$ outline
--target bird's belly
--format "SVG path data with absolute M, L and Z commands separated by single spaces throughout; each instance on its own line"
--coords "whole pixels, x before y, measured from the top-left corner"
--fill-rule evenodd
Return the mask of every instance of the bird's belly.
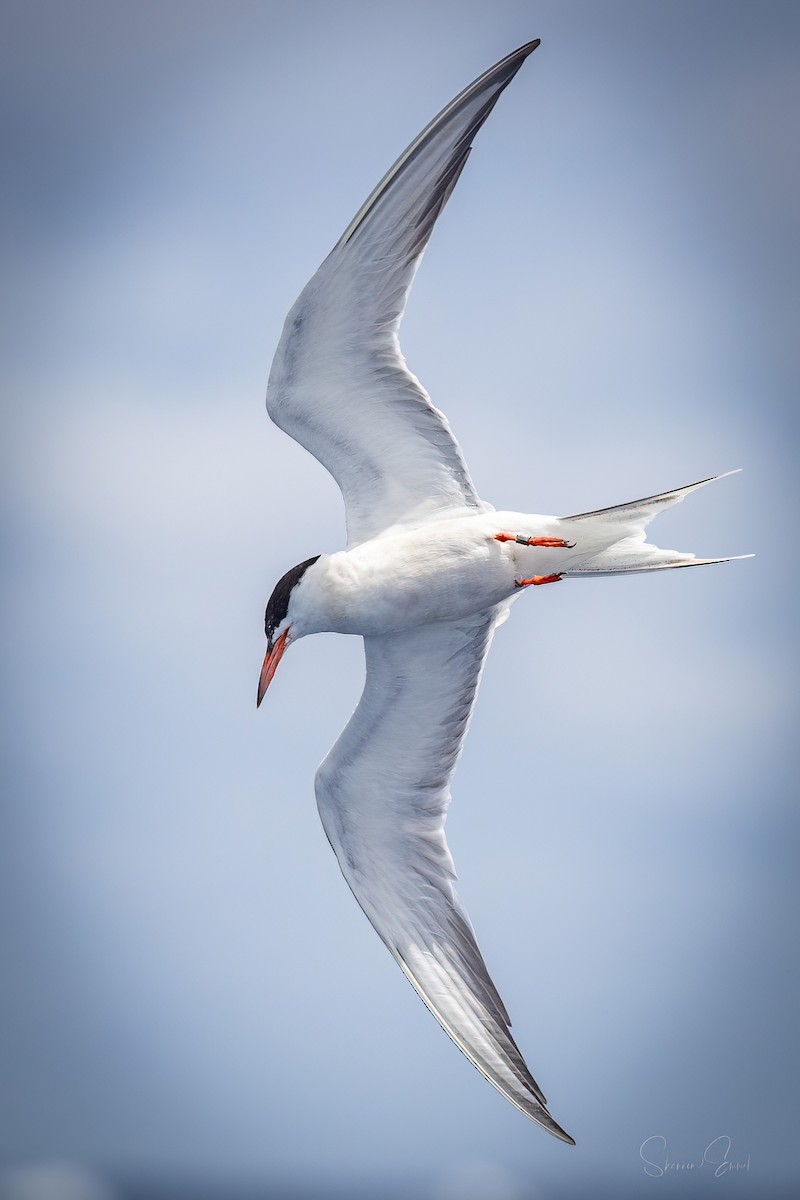
M 514 591 L 515 561 L 489 533 L 454 520 L 407 533 L 378 539 L 332 557 L 328 561 L 323 590 L 324 604 L 320 617 L 327 631 L 365 635 L 379 635 L 399 632 L 433 622 L 454 620 L 483 611 L 507 598 Z

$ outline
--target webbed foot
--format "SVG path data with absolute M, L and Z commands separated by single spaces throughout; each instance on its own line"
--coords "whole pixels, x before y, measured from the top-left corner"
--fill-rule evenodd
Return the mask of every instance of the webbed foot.
M 501 532 L 495 535 L 495 540 L 502 542 L 513 541 L 521 545 L 531 547 L 556 548 L 574 548 L 576 542 L 570 542 L 560 538 L 554 537 L 528 537 L 524 535 Z
M 562 579 L 562 574 L 557 574 L 542 575 L 534 576 L 530 578 L 519 581 L 515 580 L 515 588 L 521 588 L 529 586 L 540 586 L 545 584 L 557 582 Z

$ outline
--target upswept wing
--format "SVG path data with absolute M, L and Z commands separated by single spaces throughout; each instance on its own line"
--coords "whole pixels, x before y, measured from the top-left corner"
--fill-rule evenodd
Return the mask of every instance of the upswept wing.
M 433 227 L 464 167 L 473 139 L 526 57 L 540 44 L 537 39 L 504 58 L 456 97 L 410 145 L 376 188 L 291 309 L 271 368 L 266 407 L 275 423 L 306 448 L 330 471 L 344 494 L 350 545 L 359 543 L 393 526 L 446 515 L 447 510 L 483 509 L 450 426 L 407 367 L 399 346 L 397 332 L 415 272 Z
M 343 873 L 358 902 L 426 1005 L 466 1056 L 505 1097 L 555 1136 L 571 1143 L 572 1139 L 549 1115 L 544 1098 L 509 1031 L 510 1019 L 485 966 L 466 912 L 454 890 L 455 869 L 444 835 L 445 814 L 450 801 L 449 785 L 471 713 L 484 660 L 496 625 L 506 610 L 503 605 L 469 620 L 431 625 L 399 635 L 365 638 L 367 674 L 364 692 L 354 715 L 316 775 L 316 794 L 322 821 Z

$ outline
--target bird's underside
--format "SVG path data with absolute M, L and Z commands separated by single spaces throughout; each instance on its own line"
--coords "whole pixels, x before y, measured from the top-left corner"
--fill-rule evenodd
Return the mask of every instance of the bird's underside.
M 659 549 L 645 541 L 645 526 L 658 512 L 701 484 L 602 510 L 560 519 L 496 513 L 479 498 L 449 424 L 405 365 L 396 336 L 413 278 L 432 229 L 466 162 L 473 139 L 509 82 L 539 42 L 534 40 L 502 60 L 456 97 L 404 152 L 365 203 L 288 314 L 271 372 L 266 405 L 273 420 L 314 455 L 333 474 L 345 498 L 348 551 L 299 564 L 277 586 L 267 611 L 268 648 L 259 691 L 259 702 L 288 643 L 321 628 L 365 633 L 366 681 L 360 704 L 316 776 L 316 793 L 322 822 L 348 884 L 368 918 L 432 1013 L 471 1062 L 520 1110 L 564 1142 L 574 1141 L 550 1116 L 543 1096 L 510 1033 L 510 1019 L 486 968 L 468 917 L 454 890 L 455 872 L 444 834 L 449 788 L 491 640 L 515 593 L 564 578 L 669 568 L 715 561 Z M 398 583 L 399 567 L 417 566 L 412 550 L 390 570 L 391 550 L 407 531 L 453 559 L 453 538 L 468 517 L 484 532 L 486 563 L 507 571 L 507 584 L 455 618 L 445 597 L 434 617 L 411 604 L 411 588 Z M 361 604 L 365 620 L 382 606 L 406 619 L 405 629 L 346 626 Z M 318 612 L 334 611 L 331 589 L 336 568 L 344 582 L 337 604 L 346 616 L 321 626 Z M 467 549 L 455 554 L 452 597 L 467 569 Z M 469 554 L 485 552 L 477 541 Z M 358 576 L 356 563 L 371 568 Z

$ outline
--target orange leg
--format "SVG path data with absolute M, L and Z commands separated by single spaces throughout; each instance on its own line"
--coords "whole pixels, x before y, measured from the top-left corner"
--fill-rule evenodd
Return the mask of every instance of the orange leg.
M 567 541 L 563 539 L 554 537 L 528 537 L 518 534 L 511 534 L 502 532 L 495 535 L 495 540 L 502 542 L 513 541 L 523 546 L 553 548 L 573 548 L 576 543 Z
M 538 586 L 559 581 L 563 578 L 561 574 L 551 574 L 542 576 L 534 576 L 530 578 L 519 581 L 515 581 L 515 588 L 521 588 L 529 586 Z

